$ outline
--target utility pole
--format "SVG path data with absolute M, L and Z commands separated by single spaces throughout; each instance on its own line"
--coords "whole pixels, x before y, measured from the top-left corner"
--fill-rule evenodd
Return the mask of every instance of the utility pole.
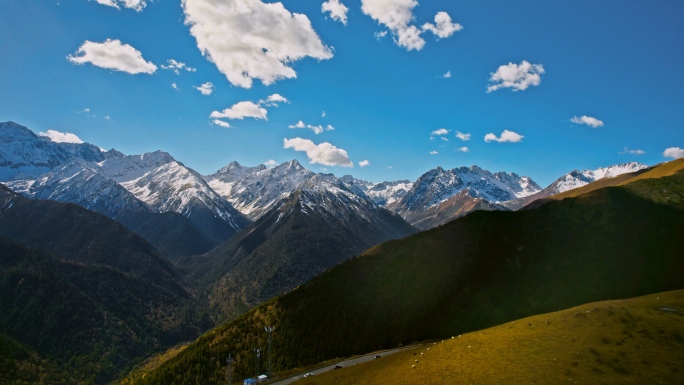
M 271 339 L 272 333 L 275 329 L 275 327 L 271 326 L 267 326 L 266 325 L 265 330 L 268 334 L 268 359 L 267 376 L 270 377 L 271 375 Z
M 234 361 L 230 353 L 228 357 L 226 360 L 227 365 L 226 380 L 226 384 L 228 385 L 232 385 L 232 365 Z
M 256 354 L 256 359 L 255 374 L 255 378 L 259 376 L 258 372 L 259 370 L 259 361 L 261 350 L 260 346 L 259 348 L 255 348 L 254 350 Z

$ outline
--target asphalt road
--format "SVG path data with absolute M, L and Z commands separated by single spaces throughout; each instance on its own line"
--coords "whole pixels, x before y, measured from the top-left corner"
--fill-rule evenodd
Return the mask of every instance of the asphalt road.
M 313 373 L 314 376 L 334 369 L 335 365 L 340 365 L 344 367 L 352 366 L 374 360 L 376 355 L 386 356 L 416 346 L 410 346 L 373 353 L 366 355 L 346 360 L 337 364 L 333 364 L 315 369 L 313 369 L 306 373 Z M 283 385 L 292 383 L 302 378 L 305 373 L 301 374 L 268 384 L 271 385 Z M 343 368 L 338 370 L 344 370 Z

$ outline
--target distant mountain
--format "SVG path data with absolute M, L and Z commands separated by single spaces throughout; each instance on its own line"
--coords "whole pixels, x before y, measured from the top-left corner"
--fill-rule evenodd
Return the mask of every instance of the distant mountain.
M 189 253 L 201 253 L 221 243 L 248 225 L 250 221 L 210 188 L 198 173 L 186 167 L 167 153 L 161 151 L 135 156 L 127 156 L 115 150 L 105 151 L 91 144 L 55 143 L 46 137 L 38 136 L 27 128 L 11 122 L 0 123 L 0 180 L 26 195 L 44 199 L 73 202 L 111 217 L 125 221 L 130 228 L 136 231 L 146 231 L 144 235 L 168 255 L 172 257 Z M 163 215 L 172 222 L 166 223 L 158 217 L 146 217 L 145 212 L 150 210 L 158 213 L 175 212 L 187 217 L 197 229 L 192 229 L 188 223 L 180 223 L 175 215 Z M 168 238 L 163 234 L 181 234 L 182 230 L 189 230 L 188 236 L 178 242 Z M 170 230 L 153 229 L 151 223 Z M 126 194 L 124 190 L 117 187 L 117 183 L 133 194 Z
M 391 239 L 401 238 L 416 232 L 413 228 L 398 216 L 376 205 L 359 190 L 330 175 L 317 174 L 302 184 L 301 188 L 279 203 L 249 227 L 227 242 L 205 255 L 181 259 L 178 264 L 200 292 L 207 292 L 209 306 L 218 319 L 232 318 L 265 300 L 288 291 L 326 270 L 376 244 Z
M 405 196 L 411 189 L 413 187 L 413 183 L 408 180 L 399 180 L 401 181 L 385 182 L 370 185 L 365 191 L 366 195 L 372 199 L 377 205 L 384 207 L 392 204 Z
M 536 200 L 541 199 L 585 186 L 593 182 L 606 178 L 612 178 L 623 174 L 635 172 L 649 167 L 648 166 L 637 162 L 628 163 L 599 168 L 595 170 L 587 170 L 581 171 L 575 170 L 561 177 L 542 190 L 534 194 L 522 197 L 503 203 L 503 205 L 510 209 L 516 210 L 527 205 Z
M 117 222 L 74 204 L 23 198 L 0 185 L 0 309 L 0 332 L 36 351 L 43 358 L 59 364 L 60 368 L 83 383 L 106 383 L 114 379 L 123 371 L 129 370 L 133 361 L 197 335 L 202 327 L 188 312 L 191 297 L 173 266 L 146 241 Z
M 255 167 L 245 167 L 236 162 L 231 163 L 214 174 L 204 177 L 208 184 L 219 194 L 250 219 L 255 221 L 271 209 L 280 201 L 298 189 L 302 183 L 313 176 L 313 172 L 305 168 L 295 159 L 272 168 L 267 168 L 263 165 Z
M 193 224 L 186 218 L 179 214 L 170 212 L 156 213 L 117 182 L 107 177 L 97 163 L 89 162 L 79 158 L 74 158 L 33 180 L 21 180 L 4 183 L 14 191 L 30 198 L 74 203 L 118 221 L 125 225 L 128 229 L 141 235 L 165 256 L 171 259 L 186 255 L 201 254 L 216 246 L 220 242 L 211 241 Z
M 595 301 L 628 297 L 684 288 L 684 185 L 684 170 L 673 175 L 652 179 L 640 179 L 623 186 L 600 189 L 574 198 L 550 202 L 536 209 L 515 212 L 477 211 L 439 227 L 400 240 L 384 243 L 314 278 L 298 288 L 213 330 L 183 350 L 178 356 L 131 383 L 152 384 L 188 381 L 202 382 L 222 375 L 225 366 L 208 369 L 217 357 L 226 357 L 229 352 L 236 358 L 236 377 L 247 376 L 254 368 L 253 346 L 266 346 L 265 325 L 274 326 L 273 341 L 276 370 L 310 365 L 329 357 L 343 357 L 419 341 L 444 338 L 537 314 L 541 314 Z
M 445 170 L 441 167 L 431 170 L 424 174 L 414 183 L 409 191 L 399 199 L 387 205 L 387 208 L 399 214 L 410 223 L 422 229 L 433 227 L 447 222 L 477 209 L 505 209 L 499 204 L 512 199 L 525 197 L 536 193 L 542 189 L 528 177 L 521 177 L 514 173 L 508 173 L 502 172 L 492 173 L 477 166 L 471 166 Z
M 77 158 L 85 160 L 98 162 L 113 156 L 119 156 L 118 151 L 106 152 L 91 144 L 58 143 L 52 142 L 49 138 L 37 135 L 27 128 L 13 122 L 0 122 L 0 181 L 6 181 L 16 179 L 32 179 L 44 173 L 52 170 L 56 167 L 71 159 Z
M 165 152 L 159 151 L 141 155 L 112 158 L 99 163 L 104 174 L 116 181 L 155 211 L 160 212 L 177 212 L 186 217 L 213 242 L 222 243 L 248 225 L 250 221 L 219 195 L 204 181 L 201 175 L 177 161 Z

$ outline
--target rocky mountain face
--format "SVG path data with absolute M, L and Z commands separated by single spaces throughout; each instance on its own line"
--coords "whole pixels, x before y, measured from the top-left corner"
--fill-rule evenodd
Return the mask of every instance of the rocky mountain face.
M 424 174 L 414 183 L 409 191 L 399 199 L 387 205 L 388 209 L 398 213 L 410 223 L 422 229 L 433 227 L 447 222 L 477 209 L 503 209 L 501 203 L 512 199 L 525 197 L 536 193 L 542 189 L 528 177 L 521 177 L 514 173 L 508 173 L 502 172 L 492 173 L 477 166 L 473 166 L 445 170 L 441 167 L 431 170 Z
M 27 128 L 13 122 L 0 122 L 0 181 L 6 181 L 16 179 L 32 179 L 44 173 L 52 170 L 70 159 L 77 158 L 89 161 L 101 161 L 113 156 L 119 156 L 118 151 L 106 152 L 93 145 L 85 143 L 81 144 L 52 142 L 49 138 L 37 135 Z
M 582 171 L 574 170 L 558 179 L 542 190 L 534 194 L 509 201 L 503 204 L 508 208 L 515 210 L 523 207 L 539 199 L 541 199 L 575 189 L 604 178 L 611 178 L 620 175 L 638 171 L 649 167 L 648 166 L 637 162 L 631 162 L 622 164 L 599 168 L 595 170 L 586 170 Z
M 288 291 L 326 270 L 358 254 L 371 246 L 390 239 L 402 238 L 416 231 L 400 217 L 376 205 L 356 187 L 345 183 L 332 175 L 319 174 L 310 178 L 286 199 L 280 201 L 270 210 L 249 227 L 227 242 L 203 256 L 183 258 L 178 264 L 200 292 L 209 293 L 204 299 L 217 320 L 229 319 L 270 298 Z
M 295 159 L 272 168 L 267 168 L 263 165 L 255 167 L 245 167 L 236 162 L 231 163 L 214 174 L 204 177 L 209 186 L 250 219 L 256 220 L 267 212 L 277 203 L 298 189 L 302 183 L 313 176 L 313 172 L 305 168 Z

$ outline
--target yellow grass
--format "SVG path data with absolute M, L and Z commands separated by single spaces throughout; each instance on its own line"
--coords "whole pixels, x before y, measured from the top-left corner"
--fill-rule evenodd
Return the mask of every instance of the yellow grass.
M 324 384 L 537 384 L 618 384 L 684 384 L 684 289 L 625 300 L 597 302 L 561 311 L 523 319 L 422 347 L 401 352 L 363 364 L 332 371 L 296 382 L 301 385 Z M 677 308 L 679 312 L 671 313 L 656 309 L 660 307 Z

